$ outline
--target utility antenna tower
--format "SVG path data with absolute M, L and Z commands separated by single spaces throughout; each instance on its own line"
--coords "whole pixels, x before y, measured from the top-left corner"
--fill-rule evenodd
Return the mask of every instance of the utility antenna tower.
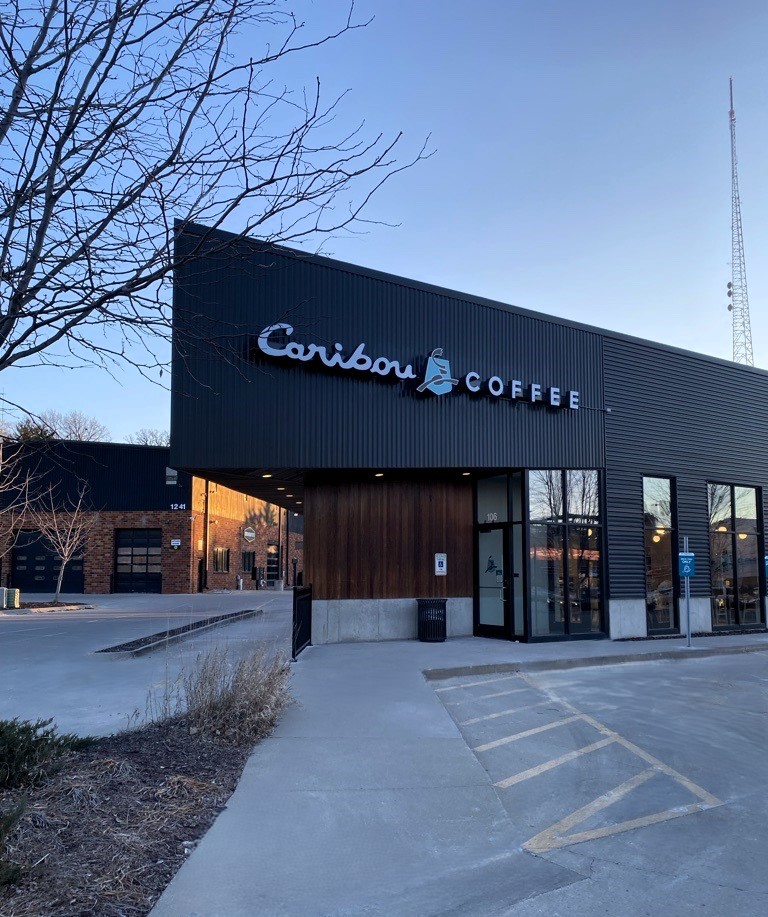
M 754 365 L 743 237 L 740 197 L 738 179 L 735 124 L 736 120 L 733 99 L 733 81 L 730 77 L 730 108 L 729 112 L 731 145 L 732 173 L 732 279 L 727 285 L 727 295 L 732 299 L 727 308 L 732 311 L 733 325 L 733 360 L 737 363 Z

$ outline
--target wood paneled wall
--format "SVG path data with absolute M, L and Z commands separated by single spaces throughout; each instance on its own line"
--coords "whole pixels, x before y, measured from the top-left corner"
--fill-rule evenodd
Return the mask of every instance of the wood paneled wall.
M 305 489 L 305 582 L 312 583 L 316 599 L 428 597 L 459 597 L 473 595 L 473 503 L 471 482 L 394 482 L 376 481 L 308 485 Z M 448 576 L 434 576 L 434 553 L 445 552 L 448 556 Z

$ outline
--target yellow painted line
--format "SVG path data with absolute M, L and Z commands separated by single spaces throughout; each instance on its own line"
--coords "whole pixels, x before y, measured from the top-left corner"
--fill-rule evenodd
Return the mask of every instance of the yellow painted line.
M 568 753 L 505 779 L 494 784 L 497 788 L 507 788 L 520 782 L 537 776 L 584 755 L 614 743 L 615 738 L 605 738 L 597 742 Z
M 540 852 L 611 835 L 658 823 L 715 807 L 706 803 L 696 803 L 669 809 L 595 829 L 565 835 L 569 829 L 618 801 L 653 776 L 665 771 L 655 766 L 639 774 L 573 813 L 526 843 L 523 848 L 536 852 Z
M 579 824 L 622 799 L 659 772 L 654 768 L 649 768 L 633 777 L 582 807 L 578 809 L 534 837 L 524 844 L 524 849 L 539 853 L 577 842 L 572 839 L 578 835 L 565 836 L 569 830 Z M 590 832 L 579 832 L 583 834 Z
M 496 748 L 530 736 L 562 726 L 582 718 L 578 716 L 570 716 L 556 721 L 533 728 L 483 744 L 472 749 L 475 752 L 482 752 Z
M 709 807 L 722 805 L 722 801 L 682 774 L 628 740 L 613 730 L 583 712 L 551 691 L 537 687 L 525 673 L 521 673 L 520 677 L 534 689 L 546 695 L 555 703 L 559 703 L 565 708 L 582 717 L 584 721 L 590 724 L 604 735 L 611 738 L 616 742 L 646 762 L 674 779 L 705 803 Z
M 529 687 L 524 687 L 505 691 L 497 692 L 473 697 L 471 698 L 467 698 L 467 700 L 476 700 L 507 696 L 514 694 L 531 691 Z
M 536 703 L 514 708 L 509 708 L 505 710 L 484 715 L 472 718 L 457 724 L 461 726 L 466 726 L 489 720 L 511 715 L 520 712 L 552 704 L 549 700 L 544 700 Z
M 517 673 L 514 674 L 486 679 L 479 681 L 453 685 L 437 688 L 434 690 L 439 693 L 460 689 L 470 688 L 507 680 L 519 677 Z
M 500 692 L 482 695 L 472 695 L 463 697 L 459 700 L 444 702 L 446 706 L 470 703 L 478 700 L 511 695 L 521 693 L 528 693 L 531 689 L 528 687 L 523 687 Z

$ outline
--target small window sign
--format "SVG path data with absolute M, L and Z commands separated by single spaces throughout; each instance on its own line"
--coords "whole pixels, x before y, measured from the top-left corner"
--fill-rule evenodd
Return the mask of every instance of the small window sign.
M 170 544 L 172 549 L 176 550 L 180 548 L 181 546 L 181 539 L 177 538 L 172 538 Z
M 447 553 L 435 553 L 435 576 L 447 576 Z
M 243 537 L 247 542 L 251 543 L 255 541 L 256 535 L 255 529 L 249 526 L 244 529 L 243 533 Z

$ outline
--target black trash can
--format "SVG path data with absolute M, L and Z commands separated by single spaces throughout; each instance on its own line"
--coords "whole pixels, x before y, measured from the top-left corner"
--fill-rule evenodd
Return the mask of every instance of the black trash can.
M 417 599 L 418 617 L 418 639 L 423 642 L 442 642 L 446 640 L 447 631 L 446 622 L 446 599 L 442 598 L 431 599 Z

